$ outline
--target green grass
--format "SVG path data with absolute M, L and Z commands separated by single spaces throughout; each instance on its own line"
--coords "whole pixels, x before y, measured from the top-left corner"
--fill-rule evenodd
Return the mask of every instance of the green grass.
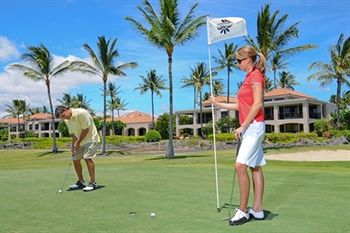
M 107 232 L 154 233 L 183 232 L 214 233 L 226 232 L 293 233 L 342 233 L 349 232 L 350 208 L 350 162 L 297 162 L 269 161 L 264 170 L 266 185 L 264 201 L 264 209 L 270 212 L 265 221 L 252 221 L 242 226 L 232 227 L 220 219 L 227 217 L 228 210 L 224 209 L 220 214 L 216 213 L 215 183 L 212 151 L 182 154 L 173 159 L 166 159 L 158 155 L 123 155 L 113 154 L 95 159 L 98 183 L 105 187 L 89 193 L 80 191 L 56 193 L 62 182 L 69 163 L 69 152 L 64 152 L 56 155 L 38 150 L 10 150 L 0 152 L 0 179 L 1 183 L 0 206 L 0 232 Z M 229 200 L 232 178 L 232 151 L 218 152 L 221 204 Z M 76 180 L 72 169 L 66 186 Z M 235 184 L 234 203 L 238 203 L 238 185 Z M 150 217 L 151 212 L 157 213 L 155 218 Z M 128 215 L 132 211 L 136 211 L 137 215 Z M 84 163 L 84 172 L 87 177 Z

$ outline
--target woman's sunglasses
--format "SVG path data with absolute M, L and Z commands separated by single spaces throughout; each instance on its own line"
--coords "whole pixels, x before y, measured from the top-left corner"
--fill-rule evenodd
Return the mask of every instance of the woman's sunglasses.
M 240 63 L 248 58 L 243 58 L 245 59 L 236 59 L 238 63 L 238 64 L 242 64 Z

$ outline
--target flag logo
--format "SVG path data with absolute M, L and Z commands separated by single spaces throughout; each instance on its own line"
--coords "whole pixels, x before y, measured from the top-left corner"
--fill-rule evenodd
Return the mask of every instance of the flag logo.
M 221 34 L 225 34 L 230 31 L 230 27 L 232 27 L 233 23 L 230 21 L 226 19 L 222 19 L 222 21 L 221 19 L 222 23 L 219 23 L 217 27 L 217 28 L 220 32 Z

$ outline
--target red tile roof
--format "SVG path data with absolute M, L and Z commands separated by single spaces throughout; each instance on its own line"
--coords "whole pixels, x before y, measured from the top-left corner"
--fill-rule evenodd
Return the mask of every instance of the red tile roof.
M 274 89 L 264 94 L 266 95 L 263 96 L 267 97 L 282 96 L 289 95 L 301 97 L 307 98 L 311 98 L 313 99 L 315 98 L 304 94 L 290 89 L 284 88 L 277 88 L 279 89 Z
M 218 102 L 227 103 L 227 96 L 215 96 L 215 100 Z M 237 102 L 237 98 L 235 97 L 229 97 L 229 103 L 235 103 Z M 204 105 L 211 104 L 211 101 L 210 100 L 207 100 L 203 101 L 203 103 Z
M 51 114 L 52 113 L 37 113 L 31 116 L 30 117 L 31 120 L 37 120 L 48 119 L 52 119 Z
M 121 116 L 119 117 L 115 117 L 114 120 L 117 121 L 119 120 L 125 123 L 151 123 L 152 121 L 152 116 L 145 113 L 139 112 L 140 111 L 135 111 Z M 112 119 L 111 118 L 107 118 L 106 120 L 107 122 L 111 122 Z M 157 118 L 155 116 L 155 122 Z
M 18 119 L 16 118 L 2 118 L 1 120 L 0 118 L 0 123 L 7 124 L 18 124 Z M 21 125 L 22 122 L 23 124 L 23 118 L 21 118 L 19 120 Z

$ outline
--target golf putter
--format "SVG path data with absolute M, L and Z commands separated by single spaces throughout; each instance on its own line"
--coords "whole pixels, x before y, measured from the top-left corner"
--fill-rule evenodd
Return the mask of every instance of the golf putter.
M 62 184 L 59 190 L 58 189 L 58 193 L 62 193 L 63 191 L 64 184 L 65 184 L 69 173 L 72 162 L 72 159 L 70 162 L 67 170 Z M 71 156 L 73 157 L 76 155 L 74 154 Z
M 228 218 L 224 218 L 221 220 L 229 220 L 231 217 L 231 209 L 233 209 L 238 205 L 233 205 L 232 203 L 234 188 L 236 177 L 236 170 L 234 167 L 234 174 L 232 184 L 230 199 L 230 203 L 226 203 L 219 209 L 222 210 L 223 208 L 227 208 L 229 209 Z M 241 133 L 239 138 L 237 138 L 237 141 L 236 155 L 235 162 L 238 155 L 241 144 L 241 139 L 242 135 Z

